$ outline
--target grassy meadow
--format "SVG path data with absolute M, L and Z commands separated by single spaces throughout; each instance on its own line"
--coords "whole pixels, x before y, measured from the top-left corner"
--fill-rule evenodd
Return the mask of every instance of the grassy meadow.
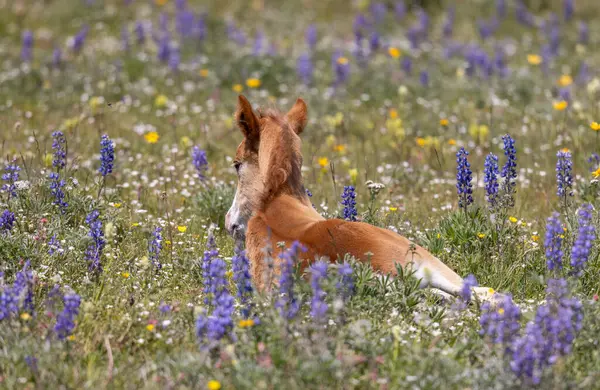
M 146 388 L 151 389 L 503 389 L 508 388 L 597 389 L 600 378 L 600 265 L 599 254 L 600 100 L 600 6 L 593 0 L 342 1 L 208 0 L 0 0 L 0 389 Z M 316 210 L 327 218 L 345 218 L 355 206 L 341 195 L 355 191 L 357 219 L 398 232 L 426 248 L 472 283 L 492 288 L 504 297 L 491 305 L 463 296 L 444 301 L 428 290 L 421 290 L 409 271 L 393 279 L 376 276 L 369 267 L 346 259 L 354 271 L 348 276 L 341 265 L 330 265 L 326 275 L 314 267 L 306 278 L 292 273 L 285 286 L 258 293 L 244 284 L 247 266 L 223 226 L 236 189 L 233 156 L 242 136 L 233 119 L 239 93 L 257 106 L 288 110 L 299 96 L 308 104 L 309 120 L 303 135 L 303 180 Z M 273 255 L 295 259 L 271 243 Z

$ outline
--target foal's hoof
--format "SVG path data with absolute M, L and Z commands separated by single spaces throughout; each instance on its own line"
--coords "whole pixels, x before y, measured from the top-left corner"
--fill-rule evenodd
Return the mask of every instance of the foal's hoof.
M 493 300 L 497 295 L 497 294 L 494 290 L 494 289 L 486 287 L 474 287 L 473 286 L 472 291 L 478 299 L 482 302 L 488 302 Z

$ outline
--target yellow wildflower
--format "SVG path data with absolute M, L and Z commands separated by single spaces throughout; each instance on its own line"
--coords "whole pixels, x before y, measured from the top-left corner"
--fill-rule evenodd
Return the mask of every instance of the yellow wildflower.
M 348 63 L 349 62 L 347 58 L 342 56 L 340 57 L 338 57 L 337 62 L 339 64 L 344 65 Z
M 159 6 L 163 6 L 169 1 L 167 0 L 155 0 L 155 4 Z
M 571 85 L 573 82 L 573 80 L 571 76 L 569 75 L 562 75 L 559 79 L 558 83 L 560 86 L 565 87 Z
M 321 157 L 318 159 L 318 163 L 321 168 L 324 168 L 329 165 L 329 161 L 327 157 Z
M 181 145 L 185 147 L 190 147 L 192 144 L 192 140 L 187 136 L 182 136 L 180 140 Z
M 389 55 L 393 58 L 399 58 L 401 55 L 401 53 L 399 49 L 395 47 L 390 47 L 388 50 Z
M 91 98 L 89 102 L 90 108 L 93 110 L 95 110 L 102 104 L 103 98 L 97 97 L 95 96 Z
M 164 95 L 162 94 L 158 94 L 155 99 L 154 104 L 157 108 L 165 108 L 168 102 L 168 98 Z
M 208 69 L 200 69 L 199 74 L 203 77 L 207 77 L 209 73 Z
M 510 218 L 509 216 L 509 220 L 511 223 L 515 223 L 519 220 L 515 217 L 511 216 Z
M 250 78 L 246 80 L 246 85 L 250 88 L 257 88 L 261 86 L 261 80 L 256 78 Z
M 500 315 L 504 314 L 505 310 L 503 308 L 499 308 L 498 310 L 498 314 L 500 314 Z
M 553 108 L 558 111 L 562 111 L 566 109 L 568 106 L 568 102 L 563 100 L 562 101 L 554 102 L 553 104 Z
M 596 171 L 592 172 L 592 175 L 596 178 L 598 178 L 600 175 L 600 169 L 599 167 Z
M 421 147 L 425 147 L 426 145 L 426 139 L 421 137 L 418 137 L 416 140 L 417 145 Z
M 71 335 L 66 338 L 70 341 L 74 341 L 75 339 L 75 335 Z
M 165 244 L 168 246 L 172 244 L 173 243 L 169 240 L 165 240 Z
M 130 273 L 128 272 L 125 272 L 121 273 L 121 276 L 126 279 L 128 279 L 130 277 Z
M 244 320 L 240 320 L 238 324 L 239 327 L 242 328 L 250 327 L 254 325 L 254 321 L 251 319 L 246 319 Z
M 441 118 L 439 122 L 441 126 L 448 126 L 449 122 L 449 120 L 445 118 Z
M 343 113 L 339 112 L 332 116 L 330 115 L 325 116 L 324 120 L 329 126 L 333 127 L 337 127 L 341 125 L 343 121 L 344 117 Z
M 396 207 L 389 207 L 389 210 L 392 212 L 394 212 L 398 210 L 398 208 Z
M 600 123 L 594 121 L 590 124 L 590 128 L 595 131 L 599 131 L 600 129 Z
M 478 238 L 484 238 L 485 236 L 485 234 L 481 233 L 479 233 L 477 234 Z
M 140 225 L 138 222 L 134 222 L 134 224 L 133 222 L 131 226 L 133 227 L 136 227 Z
M 562 148 L 560 151 L 564 153 L 567 153 L 571 151 L 567 148 Z
M 455 143 L 457 143 L 455 139 L 449 139 L 448 142 L 448 144 L 453 146 L 457 144 Z
M 356 184 L 358 174 L 358 170 L 355 168 L 351 168 L 353 169 L 349 169 L 348 174 L 349 172 L 350 180 L 353 184 Z
M 436 238 L 439 239 L 441 238 L 441 234 L 439 233 L 437 233 Z
M 157 143 L 160 137 L 158 133 L 154 131 L 153 131 L 145 134 L 144 137 L 147 142 L 151 144 L 153 144 Z
M 389 117 L 392 119 L 396 119 L 398 117 L 398 113 L 396 109 L 393 108 L 389 110 Z
M 233 90 L 234 91 L 238 93 L 242 92 L 243 88 L 244 87 L 240 84 L 234 84 L 232 88 Z
M 155 327 L 155 325 L 153 324 L 148 324 L 146 327 L 147 330 L 151 332 L 154 331 Z
M 537 235 L 532 235 L 531 238 L 534 242 L 537 242 L 539 240 L 539 236 Z
M 27 321 L 31 319 L 31 315 L 28 313 L 22 313 L 20 316 L 21 319 L 25 321 Z
M 114 202 L 113 207 L 118 208 L 119 208 L 123 205 L 120 203 L 115 203 Z
M 489 294 L 491 295 L 495 294 L 495 290 L 493 288 L 489 288 L 488 291 Z
M 182 233 L 185 233 L 187 229 L 187 226 L 181 226 L 181 225 L 177 227 L 178 231 Z
M 472 137 L 472 138 L 480 143 L 484 143 L 487 138 L 489 134 L 489 127 L 486 125 L 482 125 L 472 124 L 469 128 L 469 133 Z
M 536 54 L 529 54 L 528 56 L 527 54 L 527 59 L 528 63 L 533 65 L 537 65 L 541 64 L 543 60 L 541 56 Z
M 335 151 L 341 154 L 343 154 L 345 152 L 346 148 L 346 146 L 342 144 L 339 144 L 334 147 L 334 149 Z
M 220 390 L 221 388 L 221 384 L 219 381 L 215 380 L 210 380 L 207 384 L 207 389 L 210 390 Z

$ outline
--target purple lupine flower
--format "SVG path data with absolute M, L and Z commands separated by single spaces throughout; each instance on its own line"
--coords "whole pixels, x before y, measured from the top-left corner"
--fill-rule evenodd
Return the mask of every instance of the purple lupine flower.
M 305 35 L 305 39 L 308 46 L 310 50 L 314 50 L 316 46 L 317 42 L 318 39 L 316 26 L 314 24 L 310 24 L 306 30 Z
M 582 44 L 587 45 L 589 42 L 589 28 L 586 22 L 580 21 L 578 25 L 578 42 Z
M 336 289 L 341 296 L 343 300 L 347 300 L 351 297 L 354 292 L 355 284 L 354 286 L 353 271 L 352 266 L 348 262 L 344 261 L 343 263 L 339 264 L 338 269 L 338 275 L 339 279 L 336 285 Z
M 0 272 L 0 321 L 8 318 L 12 315 L 24 311 L 33 314 L 34 312 L 33 297 L 33 287 L 34 281 L 33 274 L 29 269 L 30 263 L 28 260 L 21 271 L 17 272 L 13 286 L 4 285 L 3 274 L 4 273 Z
M 340 204 L 344 206 L 342 215 L 345 220 L 350 221 L 356 221 L 357 212 L 356 207 L 356 194 L 354 186 L 345 186 L 343 192 L 341 196 L 342 200 Z
M 195 168 L 199 178 L 201 181 L 205 181 L 205 174 L 208 169 L 208 162 L 207 158 L 206 151 L 201 149 L 197 146 L 194 146 L 192 150 L 192 163 Z
M 576 78 L 577 83 L 582 84 L 587 84 L 587 83 L 590 78 L 589 66 L 586 62 L 582 61 L 579 68 L 578 74 Z
M 518 335 L 521 327 L 520 320 L 521 316 L 521 312 L 518 306 L 514 303 L 510 294 L 503 294 L 500 301 L 496 301 L 493 305 L 486 301 L 482 306 L 481 310 L 480 323 L 481 326 L 480 335 L 490 339 L 493 344 L 501 344 L 505 346 L 505 351 L 512 354 L 512 343 Z
M 163 33 L 161 37 L 158 41 L 158 45 L 157 58 L 162 62 L 168 62 L 170 58 L 171 53 L 170 40 L 168 33 Z
M 429 84 L 429 73 L 427 70 L 423 70 L 422 72 L 421 70 L 419 77 L 420 83 L 423 87 L 427 87 Z
M 129 31 L 127 26 L 124 26 L 121 31 L 121 41 L 122 49 L 127 52 L 130 48 L 130 36 Z
M 338 86 L 344 83 L 349 77 L 350 69 L 349 63 L 347 58 L 342 56 L 342 55 L 338 50 L 333 54 L 332 61 L 334 70 L 335 78 L 334 86 Z
M 380 38 L 379 34 L 375 31 L 372 31 L 370 35 L 369 42 L 369 46 L 371 54 L 372 53 L 377 51 L 381 46 Z
M 195 18 L 192 12 L 186 9 L 182 9 L 177 12 L 176 17 L 176 29 L 182 38 L 187 38 L 193 35 L 194 30 L 195 26 Z
M 560 222 L 558 213 L 554 212 L 547 220 L 545 239 L 544 243 L 547 266 L 549 270 L 562 269 L 562 259 L 563 255 L 562 246 L 564 232 Z
M 559 49 L 560 45 L 560 30 L 558 26 L 559 25 L 553 25 L 550 29 L 548 35 L 548 36 L 550 51 L 553 56 L 557 56 L 558 54 Z
M 495 209 L 497 205 L 498 199 L 498 188 L 499 186 L 497 177 L 499 172 L 498 163 L 498 157 L 491 153 L 486 156 L 484 167 L 484 180 L 486 196 L 486 199 L 491 209 Z
M 378 24 L 382 23 L 384 21 L 387 11 L 387 5 L 381 2 L 372 2 L 369 8 L 371 14 L 375 23 Z
M 516 6 L 515 10 L 516 12 L 516 17 L 518 22 L 526 26 L 531 27 L 534 25 L 534 19 L 533 15 L 529 12 L 526 6 L 523 2 L 522 0 L 518 0 Z
M 31 61 L 32 57 L 33 46 L 34 40 L 33 34 L 31 31 L 27 30 L 23 33 L 22 38 L 22 43 L 21 58 L 24 62 L 28 62 Z
M 102 223 L 99 217 L 100 213 L 96 210 L 92 210 L 87 216 L 85 221 L 89 228 L 88 235 L 93 241 L 89 244 L 85 254 L 85 258 L 89 265 L 90 272 L 93 272 L 98 274 L 102 272 L 101 256 L 106 242 L 104 238 L 104 232 Z
M 260 56 L 262 53 L 264 49 L 265 43 L 265 39 L 264 32 L 260 30 L 256 32 L 253 48 L 253 55 L 256 56 Z
M 66 139 L 62 131 L 56 131 L 52 133 L 53 141 L 52 145 L 53 153 L 53 161 L 52 165 L 59 171 L 66 166 Z
M 421 31 L 424 36 L 424 38 L 427 38 L 429 26 L 430 26 L 430 21 L 429 17 L 427 13 L 424 9 L 420 8 L 419 8 L 417 12 L 417 15 L 419 19 L 419 27 Z
M 58 241 L 57 237 L 55 233 L 50 239 L 48 243 L 48 254 L 52 256 L 56 254 L 61 254 L 65 251 L 64 250 L 60 244 L 59 239 Z
M 159 26 L 160 30 L 164 33 L 168 33 L 169 18 L 168 14 L 166 12 L 162 12 L 159 16 Z
M 187 0 L 175 0 L 175 4 L 176 10 L 181 11 L 185 9 L 186 9 L 187 5 Z
M 578 220 L 578 233 L 571 252 L 571 261 L 572 273 L 578 277 L 582 275 L 587 263 L 596 235 L 595 228 L 592 222 L 592 211 L 593 209 L 591 204 L 583 204 L 578 212 L 579 219 Z
M 589 172 L 593 172 L 600 168 L 600 155 L 597 153 L 593 152 L 587 160 L 588 164 L 590 164 L 589 171 Z
M 411 26 L 407 32 L 407 37 L 411 45 L 412 50 L 413 49 L 417 49 L 419 46 L 420 36 L 421 30 L 420 32 L 419 26 Z
M 492 27 L 487 21 L 483 20 L 479 20 L 477 23 L 479 33 L 482 40 L 486 40 L 488 38 L 493 34 L 493 30 Z
M 311 284 L 313 296 L 311 302 L 311 309 L 310 313 L 312 318 L 316 322 L 320 323 L 324 321 L 328 310 L 328 305 L 325 301 L 326 293 L 323 289 L 322 284 L 327 278 L 328 263 L 323 261 L 317 261 L 310 266 L 309 270 L 311 274 Z
M 50 181 L 50 191 L 54 198 L 53 204 L 58 206 L 61 213 L 64 214 L 69 204 L 65 201 L 66 196 L 63 190 L 65 184 L 65 180 L 61 179 L 59 173 L 55 172 L 52 172 L 47 176 Z
M 113 172 L 114 158 L 114 144 L 105 133 L 101 138 L 100 165 L 99 171 L 104 177 Z
M 201 14 L 197 17 L 195 27 L 195 38 L 200 42 L 202 42 L 206 37 L 207 30 L 205 21 L 206 17 L 205 14 Z
M 571 153 L 568 151 L 558 151 L 557 154 L 556 173 L 557 183 L 557 195 L 564 200 L 566 206 L 567 196 L 573 196 L 572 185 L 573 187 L 572 170 L 572 162 Z
M 4 210 L 0 216 L 0 233 L 7 233 L 11 231 L 13 227 L 15 221 L 15 217 L 14 213 L 9 210 Z
M 311 83 L 313 74 L 313 66 L 309 54 L 305 53 L 300 56 L 297 61 L 296 69 L 298 77 L 300 78 L 305 85 L 309 85 Z
M 210 262 L 209 275 L 209 279 L 205 279 L 204 283 L 209 287 L 212 311 L 211 315 L 201 314 L 198 318 L 196 324 L 196 333 L 200 341 L 216 342 L 220 340 L 228 334 L 232 337 L 231 330 L 233 327 L 232 315 L 234 310 L 234 300 L 227 288 L 226 271 L 226 264 L 221 258 L 215 258 Z
M 500 45 L 496 47 L 494 59 L 494 66 L 496 70 L 497 68 L 498 74 L 502 77 L 506 77 L 509 73 L 509 71 L 506 64 L 505 57 L 505 53 L 503 48 Z
M 453 27 L 455 19 L 455 8 L 456 7 L 452 6 L 447 11 L 444 23 L 442 28 L 443 36 L 448 39 L 452 37 L 453 31 Z
M 52 61 L 52 65 L 55 67 L 60 67 L 60 66 L 62 63 L 62 51 L 60 48 L 56 48 L 53 50 Z
M 13 160 L 12 163 L 5 165 L 4 169 L 4 173 L 2 174 L 1 179 L 7 183 L 2 185 L 1 190 L 7 192 L 9 201 L 11 197 L 17 197 L 16 187 L 16 183 L 19 179 L 21 168 L 16 164 L 16 160 Z
M 472 172 L 467 157 L 469 153 L 462 147 L 456 154 L 457 160 L 457 174 L 456 176 L 457 182 L 456 186 L 459 199 L 459 208 L 467 209 L 470 204 L 473 203 L 472 192 Z
M 410 75 L 412 71 L 412 60 L 411 58 L 407 56 L 403 56 L 401 62 L 401 69 L 408 75 Z
M 134 28 L 134 32 L 136 37 L 137 44 L 142 46 L 145 42 L 146 38 L 145 33 L 145 29 L 143 24 L 141 21 L 137 21 Z
M 205 301 L 206 305 L 210 303 L 210 299 L 209 295 L 211 291 L 212 280 L 210 271 L 212 262 L 219 257 L 219 251 L 216 244 L 212 230 L 209 233 L 205 251 L 203 257 L 201 266 L 204 283 L 204 293 L 206 294 Z
M 478 282 L 473 274 L 469 274 L 466 278 L 464 278 L 462 286 L 460 292 L 460 297 L 464 303 L 467 303 L 471 301 L 472 293 L 472 288 L 478 286 Z
M 298 241 L 294 241 L 288 249 L 279 255 L 280 261 L 279 292 L 278 299 L 275 303 L 275 306 L 278 310 L 282 318 L 289 320 L 293 319 L 299 310 L 300 306 L 300 302 L 297 300 L 294 289 L 295 281 L 295 265 L 299 259 L 299 252 L 305 252 L 306 248 Z
M 59 339 L 63 340 L 70 336 L 75 328 L 75 320 L 79 313 L 79 309 L 81 302 L 80 296 L 73 292 L 64 295 L 63 300 L 64 304 L 64 308 L 62 312 L 58 314 L 56 323 L 54 327 L 54 331 Z
M 496 14 L 499 18 L 503 19 L 506 15 L 506 0 L 496 0 Z
M 394 7 L 394 12 L 396 17 L 399 21 L 403 19 L 405 19 L 404 18 L 406 14 L 406 6 L 403 0 L 399 0 L 395 2 Z
M 179 69 L 181 59 L 180 55 L 180 51 L 178 47 L 175 47 L 171 49 L 169 55 L 168 64 L 169 68 L 174 72 L 177 72 Z
M 246 43 L 246 38 L 244 33 L 240 29 L 239 30 L 231 20 L 227 24 L 227 31 L 228 37 L 240 46 L 244 46 Z
M 72 48 L 75 53 L 78 54 L 82 49 L 86 39 L 89 29 L 89 25 L 85 24 L 74 37 L 73 42 Z
M 527 324 L 524 335 L 516 339 L 512 347 L 512 352 L 511 368 L 516 375 L 534 384 L 539 384 L 545 368 L 554 364 L 559 357 L 569 355 L 572 350 L 572 345 L 577 333 L 581 330 L 583 315 L 581 302 L 568 296 L 567 282 L 563 279 L 549 279 L 547 287 L 546 303 L 538 307 L 534 320 Z
M 353 32 L 357 41 L 360 41 L 363 37 L 363 35 L 364 31 L 368 31 L 370 29 L 370 25 L 367 19 L 364 15 L 359 13 L 355 17 L 354 21 L 353 22 Z
M 574 9 L 574 0 L 564 0 L 563 4 L 563 8 L 564 16 L 565 21 L 570 21 L 572 18 L 575 10 Z
M 149 258 L 152 264 L 156 269 L 157 271 L 161 269 L 162 265 L 159 259 L 160 253 L 162 249 L 162 244 L 163 238 L 161 233 L 163 228 L 159 227 L 156 227 L 151 237 L 152 238 L 149 244 L 148 250 L 149 254 Z
M 504 148 L 504 153 L 507 158 L 507 160 L 502 169 L 501 176 L 504 180 L 502 186 L 503 193 L 505 202 L 504 202 L 507 207 L 514 207 L 514 194 L 516 191 L 516 187 L 517 173 L 516 168 L 517 164 L 515 142 L 513 138 L 507 134 L 502 137 Z
M 249 271 L 249 261 L 244 250 L 241 249 L 239 245 L 235 245 L 234 254 L 232 261 L 233 280 L 236 285 L 237 291 L 237 297 L 239 298 L 241 306 L 242 306 L 241 313 L 244 318 L 248 318 L 250 314 L 250 301 L 253 291 L 250 272 Z

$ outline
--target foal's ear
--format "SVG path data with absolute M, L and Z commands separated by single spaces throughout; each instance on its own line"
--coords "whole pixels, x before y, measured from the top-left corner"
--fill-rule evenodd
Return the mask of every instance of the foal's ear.
M 302 98 L 298 98 L 294 105 L 286 115 L 286 117 L 296 134 L 300 134 L 304 129 L 306 125 L 307 121 L 307 107 L 305 102 Z
M 259 132 L 260 128 L 258 119 L 254 113 L 251 105 L 247 99 L 243 95 L 239 95 L 238 100 L 238 104 L 237 109 L 235 115 L 235 119 L 238 126 L 242 132 L 245 138 L 253 141 L 258 140 L 259 136 Z

